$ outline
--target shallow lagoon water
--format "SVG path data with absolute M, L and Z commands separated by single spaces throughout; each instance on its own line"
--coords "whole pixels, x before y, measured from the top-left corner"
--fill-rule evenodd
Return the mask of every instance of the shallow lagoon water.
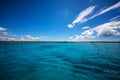
M 120 80 L 120 43 L 0 43 L 0 80 Z

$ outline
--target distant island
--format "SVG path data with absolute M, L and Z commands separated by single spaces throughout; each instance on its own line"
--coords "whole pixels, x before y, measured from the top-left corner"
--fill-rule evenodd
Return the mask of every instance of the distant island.
M 120 43 L 120 41 L 0 41 L 0 43 Z

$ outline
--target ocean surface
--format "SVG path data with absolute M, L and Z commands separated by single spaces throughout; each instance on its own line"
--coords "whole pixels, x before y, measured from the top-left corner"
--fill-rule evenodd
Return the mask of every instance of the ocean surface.
M 120 43 L 0 43 L 0 80 L 120 80 Z

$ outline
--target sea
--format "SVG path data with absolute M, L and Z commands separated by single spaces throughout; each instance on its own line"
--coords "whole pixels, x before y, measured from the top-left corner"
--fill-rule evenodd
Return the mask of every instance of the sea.
M 15 43 L 11 42 L 0 42 L 0 80 L 120 80 L 120 43 L 104 42 L 105 43 L 97 42 L 93 43 L 89 42 L 78 42 L 74 43 L 70 42 L 66 43 L 65 42 L 61 43 L 57 42 L 53 43 L 54 42 L 46 42 L 42 43 L 42 42 L 35 43 L 23 42 L 24 43 L 19 42 Z

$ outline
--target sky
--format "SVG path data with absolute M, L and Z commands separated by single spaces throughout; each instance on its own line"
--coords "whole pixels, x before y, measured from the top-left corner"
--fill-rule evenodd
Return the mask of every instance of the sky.
M 75 41 L 94 40 L 109 40 L 107 41 L 113 40 L 111 41 L 116 40 L 120 41 L 120 0 L 0 0 L 0 41 L 6 41 L 10 40 L 21 41 L 40 41 L 38 40 L 45 41 Z

